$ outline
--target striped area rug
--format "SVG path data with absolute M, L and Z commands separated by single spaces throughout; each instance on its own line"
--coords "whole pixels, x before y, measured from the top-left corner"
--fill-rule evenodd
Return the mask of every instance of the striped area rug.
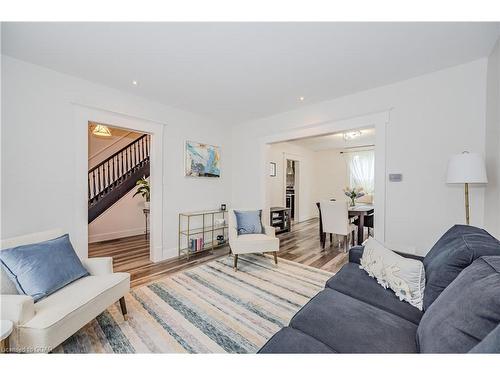
M 124 321 L 117 303 L 112 306 L 54 350 L 57 353 L 248 353 L 254 353 L 275 333 L 282 327 L 287 325 L 292 316 L 318 292 L 323 289 L 326 281 L 332 274 L 328 272 L 280 259 L 277 268 L 270 257 L 258 255 L 240 256 L 237 273 L 232 268 L 233 257 L 226 257 L 164 278 L 151 284 L 134 288 L 126 297 L 129 319 Z

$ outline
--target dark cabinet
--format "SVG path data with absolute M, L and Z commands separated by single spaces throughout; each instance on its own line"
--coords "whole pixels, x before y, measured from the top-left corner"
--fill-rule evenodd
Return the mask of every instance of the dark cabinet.
M 291 231 L 291 225 L 290 208 L 282 207 L 272 207 L 270 210 L 270 225 L 276 228 L 276 234 L 287 232 Z

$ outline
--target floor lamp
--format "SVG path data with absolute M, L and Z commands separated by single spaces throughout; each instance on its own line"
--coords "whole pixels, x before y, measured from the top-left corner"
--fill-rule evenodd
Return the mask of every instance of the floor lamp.
M 485 164 L 483 159 L 478 153 L 469 153 L 467 150 L 462 153 L 451 156 L 448 163 L 447 176 L 446 182 L 452 184 L 464 184 L 465 198 L 466 225 L 470 225 L 469 204 L 469 183 L 487 183 L 487 178 Z

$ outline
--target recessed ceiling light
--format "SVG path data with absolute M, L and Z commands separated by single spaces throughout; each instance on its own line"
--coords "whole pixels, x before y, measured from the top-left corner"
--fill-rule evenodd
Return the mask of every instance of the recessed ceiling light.
M 135 80 L 133 80 L 132 83 L 132 85 L 137 86 L 138 84 L 139 83 Z
M 304 101 L 306 99 L 302 96 L 300 97 L 299 98 L 300 101 Z

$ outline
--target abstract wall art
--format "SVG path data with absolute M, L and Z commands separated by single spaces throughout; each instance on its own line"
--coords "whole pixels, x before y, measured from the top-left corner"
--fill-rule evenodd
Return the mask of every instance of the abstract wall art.
M 220 177 L 220 147 L 211 145 L 194 142 L 190 141 L 186 141 L 185 152 L 185 175 L 192 177 Z

